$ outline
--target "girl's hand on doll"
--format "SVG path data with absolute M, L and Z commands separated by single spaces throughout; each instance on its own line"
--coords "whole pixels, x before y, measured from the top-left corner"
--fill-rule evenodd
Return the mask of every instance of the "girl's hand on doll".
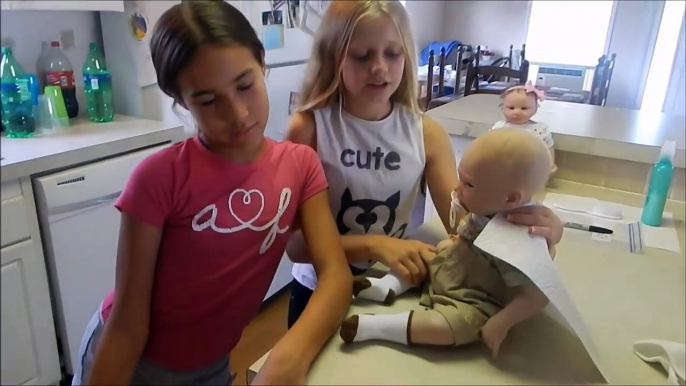
M 415 240 L 410 240 L 398 239 L 386 236 L 379 236 L 372 242 L 371 249 L 372 255 L 374 259 L 382 263 L 408 283 L 418 286 L 422 283 L 426 276 L 427 272 L 427 262 L 431 260 L 435 255 L 437 251 L 435 247 L 425 243 Z
M 507 328 L 499 323 L 494 318 L 490 318 L 481 330 L 481 337 L 484 342 L 490 350 L 493 358 L 496 358 L 498 355 L 500 346 L 506 337 L 508 332 Z
M 507 220 L 514 224 L 528 226 L 529 228 L 529 234 L 543 237 L 546 239 L 551 256 L 554 256 L 555 245 L 559 243 L 562 237 L 564 227 L 562 221 L 556 216 L 552 210 L 547 207 L 539 205 L 529 206 L 521 207 L 509 212 L 507 216 Z
M 443 240 L 437 244 L 437 253 L 439 253 L 453 244 L 454 242 L 452 239 L 448 238 L 448 239 Z

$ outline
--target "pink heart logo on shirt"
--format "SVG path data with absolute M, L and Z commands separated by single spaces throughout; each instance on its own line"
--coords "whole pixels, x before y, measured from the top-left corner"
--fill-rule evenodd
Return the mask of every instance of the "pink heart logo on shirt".
M 254 221 L 258 219 L 264 210 L 264 206 L 265 200 L 263 194 L 257 189 L 246 190 L 242 189 L 237 189 L 231 193 L 228 199 L 229 210 L 233 217 L 242 225 L 252 225 Z M 248 217 L 250 213 L 254 213 L 253 217 Z M 243 219 L 245 218 L 250 218 L 247 220 Z M 234 196 L 239 195 L 239 197 Z

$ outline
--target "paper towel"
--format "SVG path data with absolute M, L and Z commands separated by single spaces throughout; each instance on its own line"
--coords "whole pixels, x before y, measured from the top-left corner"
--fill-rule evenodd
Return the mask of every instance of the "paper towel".
M 549 254 L 545 238 L 529 236 L 527 228 L 509 223 L 503 216 L 497 215 L 487 225 L 475 241 L 474 245 L 484 251 L 504 261 L 518 269 L 530 278 L 535 285 L 548 297 L 553 310 L 553 318 L 564 325 L 578 336 L 603 377 L 609 382 L 608 375 L 589 333 L 586 325 L 558 275 L 556 267 Z

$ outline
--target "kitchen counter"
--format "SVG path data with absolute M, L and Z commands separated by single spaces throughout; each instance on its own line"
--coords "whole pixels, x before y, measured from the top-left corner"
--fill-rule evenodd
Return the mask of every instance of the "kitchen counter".
M 633 353 L 633 342 L 654 338 L 684 343 L 686 337 L 686 267 L 684 255 L 647 247 L 642 254 L 631 254 L 626 245 L 618 242 L 609 243 L 592 240 L 587 231 L 566 230 L 555 260 L 560 276 L 583 317 L 607 367 L 611 384 L 665 384 L 667 379 L 662 369 L 644 362 Z M 395 344 L 374 342 L 344 345 L 337 333 L 327 344 L 313 365 L 308 377 L 308 384 L 469 384 L 560 384 L 601 383 L 602 379 L 579 341 L 546 315 L 542 314 L 523 323 L 510 331 L 497 359 L 492 359 L 484 344 L 477 344 L 456 348 L 407 347 Z M 420 310 L 417 292 L 410 292 L 400 297 L 391 307 L 355 299 L 348 315 L 363 313 L 395 313 L 411 309 Z M 562 189 L 549 189 L 549 192 L 593 196 L 604 200 L 633 205 L 634 195 L 613 190 L 568 183 Z M 680 247 L 684 250 L 684 221 L 676 221 Z M 443 232 L 436 215 L 428 224 L 434 231 Z M 251 366 L 248 376 L 252 377 L 265 360 L 266 356 Z
M 686 121 L 684 117 L 648 112 L 549 100 L 542 102 L 534 120 L 547 124 L 553 134 L 556 149 L 571 152 L 652 164 L 656 162 L 661 147 L 666 140 L 674 140 L 678 144 L 674 165 L 681 168 L 686 167 L 685 155 L 686 143 Z M 427 114 L 443 126 L 449 134 L 475 138 L 489 130 L 498 121 L 502 119 L 499 95 L 475 94 L 457 100 L 428 111 Z
M 47 134 L 37 135 L 31 138 L 19 139 L 1 137 L 0 142 L 0 153 L 3 158 L 0 162 L 0 173 L 2 182 L 47 171 L 105 158 L 132 150 L 146 147 L 169 141 L 177 141 L 185 138 L 183 127 L 170 125 L 157 121 L 140 119 L 117 115 L 112 122 L 96 123 L 80 119 L 75 120 L 70 127 Z

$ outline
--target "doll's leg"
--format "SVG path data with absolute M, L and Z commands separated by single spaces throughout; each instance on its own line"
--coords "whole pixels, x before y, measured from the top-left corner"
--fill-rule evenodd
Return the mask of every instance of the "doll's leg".
M 405 292 L 413 286 L 390 272 L 381 278 L 355 277 L 353 285 L 353 293 L 355 297 L 388 304 L 392 304 L 395 300 L 396 296 Z
M 382 315 L 354 315 L 343 322 L 340 333 L 342 339 L 347 343 L 375 340 L 388 341 L 403 344 L 419 344 L 449 346 L 454 345 L 453 333 L 450 325 L 442 314 L 434 310 L 425 311 L 411 311 L 398 314 Z

